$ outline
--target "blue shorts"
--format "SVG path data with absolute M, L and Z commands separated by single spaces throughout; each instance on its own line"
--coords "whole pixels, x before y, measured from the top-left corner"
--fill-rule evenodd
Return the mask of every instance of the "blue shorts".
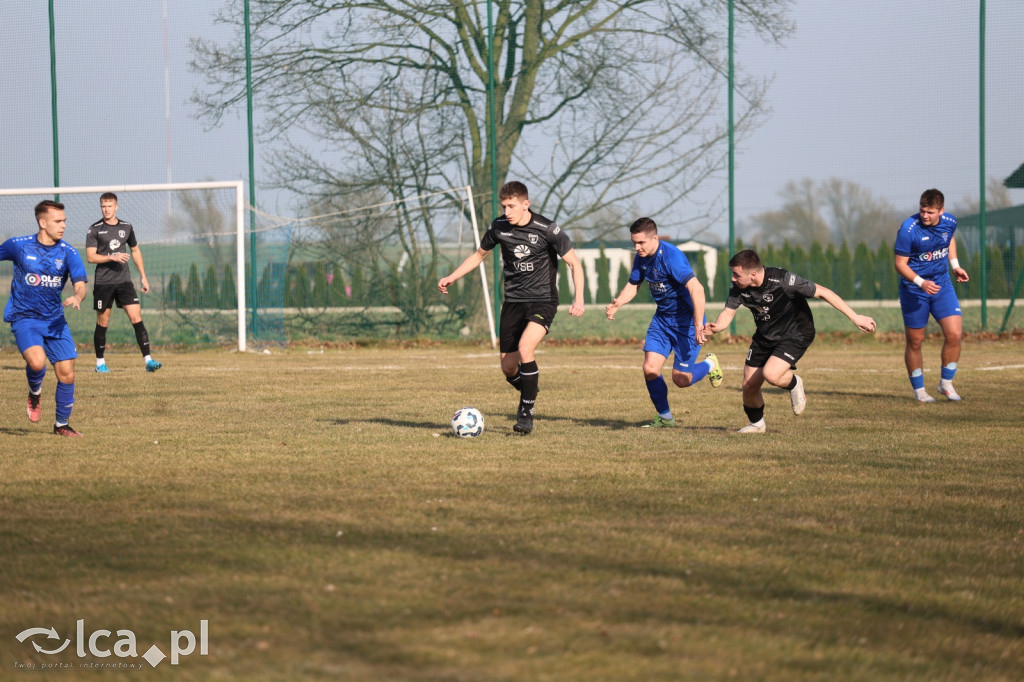
M 12 322 L 11 327 L 19 352 L 23 353 L 29 348 L 35 346 L 42 346 L 49 361 L 53 364 L 61 361 L 74 359 L 78 356 L 76 347 L 66 321 L 62 315 L 61 319 L 48 321 L 33 319 L 19 319 Z
M 960 316 L 961 310 L 957 295 L 951 281 L 937 282 L 941 287 L 940 291 L 933 295 L 927 294 L 914 284 L 900 285 L 900 303 L 905 327 L 912 329 L 920 329 L 927 326 L 929 315 L 933 316 L 937 321 L 953 315 Z
M 695 331 L 693 326 L 677 327 L 664 323 L 658 316 L 654 316 L 647 331 L 643 351 L 648 352 L 654 352 L 667 358 L 670 354 L 674 354 L 673 368 L 678 371 L 691 374 L 701 348 L 694 337 Z

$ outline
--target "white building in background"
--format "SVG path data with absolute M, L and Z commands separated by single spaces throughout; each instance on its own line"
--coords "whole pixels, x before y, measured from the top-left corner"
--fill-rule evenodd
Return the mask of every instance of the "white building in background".
M 688 241 L 676 245 L 691 261 L 691 265 L 696 266 L 692 261 L 697 257 L 702 257 L 707 279 L 703 284 L 708 291 L 709 296 L 716 294 L 713 290 L 717 268 L 717 258 L 718 248 L 694 241 Z M 609 263 L 609 279 L 612 296 L 616 295 L 626 283 L 617 281 L 622 267 L 628 272 L 631 268 L 636 251 L 631 248 L 606 246 L 603 251 Z M 584 245 L 576 248 L 576 253 L 584 267 L 587 278 L 587 284 L 592 300 L 596 300 L 597 288 L 597 271 L 601 250 L 599 246 Z M 570 279 L 569 286 L 572 291 L 572 283 Z

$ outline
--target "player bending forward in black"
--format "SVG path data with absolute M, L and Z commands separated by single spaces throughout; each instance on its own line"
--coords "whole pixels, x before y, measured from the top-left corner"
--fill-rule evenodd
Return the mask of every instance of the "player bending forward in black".
M 480 265 L 494 247 L 500 245 L 503 260 L 504 296 L 500 319 L 500 346 L 501 368 L 508 382 L 521 393 L 513 433 L 528 435 L 533 429 L 534 406 L 538 390 L 538 368 L 535 359 L 535 350 L 548 331 L 557 311 L 558 297 L 556 282 L 558 256 L 564 260 L 571 271 L 575 294 L 570 310 L 572 317 L 584 314 L 584 275 L 570 237 L 552 221 L 531 211 L 527 188 L 523 183 L 513 181 L 505 184 L 498 193 L 504 215 L 494 220 L 481 240 L 480 248 L 468 257 L 450 274 L 440 279 L 437 287 L 445 295 L 448 287 Z
M 814 340 L 815 332 L 812 314 L 806 298 L 821 298 L 847 316 L 860 330 L 870 333 L 876 329 L 876 323 L 872 318 L 857 314 L 844 300 L 831 290 L 780 268 L 763 266 L 757 253 L 748 249 L 736 253 L 729 262 L 732 283 L 725 308 L 715 321 L 704 326 L 707 337 L 728 327 L 741 304 L 753 312 L 756 329 L 746 358 L 742 388 L 743 404 L 749 423 L 738 433 L 765 433 L 766 426 L 763 418 L 765 403 L 760 389 L 765 381 L 789 392 L 794 415 L 800 415 L 805 410 L 806 400 L 802 379 L 794 373 L 796 364 Z

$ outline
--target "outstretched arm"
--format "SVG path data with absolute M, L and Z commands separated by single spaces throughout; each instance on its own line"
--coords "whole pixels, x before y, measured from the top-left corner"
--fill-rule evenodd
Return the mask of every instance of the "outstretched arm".
M 737 310 L 726 307 L 722 311 L 718 316 L 715 321 L 704 325 L 705 336 L 709 337 L 714 334 L 727 328 L 731 324 Z
M 876 327 L 875 321 L 870 317 L 857 314 L 840 296 L 831 290 L 819 284 L 816 284 L 815 298 L 823 299 L 846 316 L 861 330 L 869 333 L 875 331 Z
M 605 312 L 607 320 L 614 320 L 614 315 L 617 310 L 635 297 L 638 291 L 638 285 L 627 282 L 618 295 L 611 303 L 606 306 Z
M 474 269 L 482 263 L 489 251 L 479 247 L 475 252 L 471 254 L 450 274 L 440 279 L 437 285 L 440 292 L 444 294 L 448 294 L 447 288 L 456 281 Z

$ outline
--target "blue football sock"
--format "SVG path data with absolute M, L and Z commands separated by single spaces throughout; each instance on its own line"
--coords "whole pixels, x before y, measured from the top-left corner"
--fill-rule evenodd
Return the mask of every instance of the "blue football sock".
M 659 376 L 652 380 L 646 380 L 646 385 L 653 404 L 657 412 L 662 415 L 671 413 L 668 398 L 668 388 L 663 376 Z
M 697 383 L 707 376 L 711 369 L 708 363 L 705 361 L 697 364 L 692 371 L 691 386 Z
M 41 389 L 42 383 L 46 373 L 46 368 L 45 366 L 37 372 L 31 369 L 26 364 L 26 374 L 30 391 L 35 394 L 39 393 Z
M 916 390 L 924 388 L 924 383 L 923 370 L 919 368 L 914 370 L 910 375 L 909 379 L 913 389 Z
M 945 381 L 952 381 L 956 373 L 958 366 L 957 362 L 953 362 L 941 368 L 941 379 Z
M 60 425 L 68 423 L 71 415 L 74 402 L 75 383 L 66 384 L 58 381 L 55 394 L 56 404 L 56 423 Z

